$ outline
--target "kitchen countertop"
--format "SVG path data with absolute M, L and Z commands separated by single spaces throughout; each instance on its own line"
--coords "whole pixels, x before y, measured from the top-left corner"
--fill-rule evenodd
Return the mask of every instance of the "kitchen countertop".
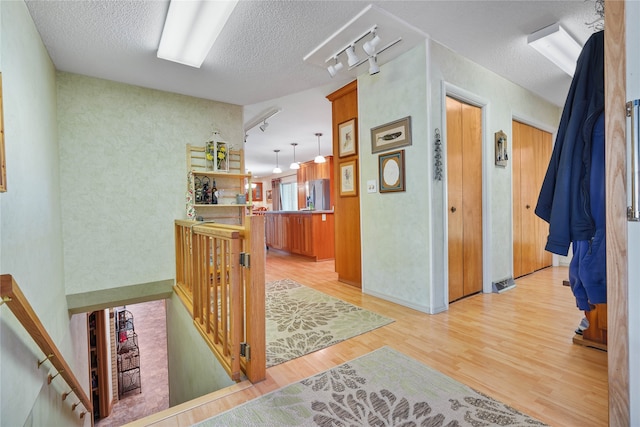
M 335 212 L 332 210 L 298 210 L 296 211 L 262 211 L 262 213 L 267 214 L 332 214 Z

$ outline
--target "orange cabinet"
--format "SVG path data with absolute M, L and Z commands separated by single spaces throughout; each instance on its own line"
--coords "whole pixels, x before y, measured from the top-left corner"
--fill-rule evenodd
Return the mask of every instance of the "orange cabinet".
M 309 181 L 313 181 L 319 179 L 328 179 L 333 181 L 333 156 L 326 156 L 326 163 L 317 164 L 312 161 L 310 161 L 300 164 L 300 168 L 297 173 L 298 197 L 298 208 L 301 209 L 306 207 L 306 193 L 305 184 Z M 331 200 L 333 200 L 333 187 L 331 193 Z
M 317 261 L 334 259 L 334 219 L 333 212 L 311 211 L 302 213 L 288 212 L 266 212 L 266 243 L 269 248 L 277 249 L 299 255 L 310 257 Z

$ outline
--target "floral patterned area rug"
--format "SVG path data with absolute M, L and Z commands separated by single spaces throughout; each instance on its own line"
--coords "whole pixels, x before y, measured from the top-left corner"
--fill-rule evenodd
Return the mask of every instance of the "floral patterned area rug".
M 546 426 L 540 422 L 490 397 L 478 392 L 431 368 L 389 347 L 383 347 L 361 357 L 329 370 L 260 397 L 200 423 L 198 427 L 219 426 L 291 426 L 295 425 L 336 426 L 432 426 L 450 427 L 459 426 Z
M 302 285 L 290 279 L 283 279 L 266 284 L 266 314 L 267 368 L 321 349 L 393 322 L 393 320 Z

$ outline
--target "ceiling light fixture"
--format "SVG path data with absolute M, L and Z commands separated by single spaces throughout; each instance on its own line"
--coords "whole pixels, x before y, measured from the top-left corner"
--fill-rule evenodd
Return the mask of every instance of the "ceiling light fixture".
M 327 67 L 328 72 L 332 78 L 343 68 L 343 64 L 339 60 L 339 55 L 345 53 L 347 57 L 348 70 L 351 70 L 368 61 L 369 63 L 369 71 L 370 75 L 377 74 L 380 70 L 377 61 L 377 56 L 391 47 L 402 41 L 402 37 L 399 37 L 378 50 L 376 50 L 382 39 L 377 35 L 377 25 L 374 25 L 350 43 L 343 48 L 336 52 L 330 57 L 326 59 L 325 63 L 332 60 L 336 63 Z M 362 48 L 367 55 L 363 60 L 359 58 L 355 51 L 356 45 L 369 35 L 373 35 L 372 39 L 362 44 Z M 372 62 L 371 57 L 374 57 Z
M 340 62 L 339 62 L 337 57 L 335 57 L 335 64 L 333 65 L 328 66 L 328 71 L 331 77 L 334 78 L 338 71 L 339 71 L 343 68 L 343 64 Z
M 269 125 L 266 120 L 266 118 L 261 126 L 260 124 L 260 127 L 259 127 L 262 132 L 264 132 Z
M 301 169 L 299 163 L 296 162 L 296 155 L 295 155 L 297 143 L 291 143 L 291 144 L 293 147 L 293 161 L 290 165 L 290 169 L 295 170 Z
M 529 45 L 539 52 L 569 75 L 573 76 L 575 72 L 576 63 L 582 49 L 579 43 L 569 35 L 559 23 L 556 23 L 539 30 L 529 35 L 527 40 Z
M 369 74 L 372 75 L 379 73 L 380 69 L 377 63 L 377 61 L 376 56 L 371 56 L 368 58 L 369 66 Z
M 250 130 L 261 124 L 260 128 L 264 133 L 263 125 L 265 130 L 268 125 L 264 126 L 264 123 L 266 123 L 266 120 L 271 118 L 282 111 L 282 109 L 276 108 L 272 108 L 272 109 L 263 114 L 262 114 L 246 124 L 244 128 L 245 135 Z
M 355 49 L 353 44 L 345 49 L 345 52 L 348 58 L 347 62 L 350 67 L 355 65 L 355 64 L 359 62 L 359 59 L 355 52 Z
M 278 174 L 282 173 L 282 172 L 281 168 L 279 168 L 278 157 L 279 149 L 275 149 L 277 150 L 273 150 L 276 154 L 276 166 L 273 170 L 272 173 L 274 174 Z
M 363 46 L 363 50 L 370 56 L 374 56 L 376 53 L 376 48 L 378 44 L 379 44 L 381 40 L 379 36 L 377 35 L 375 29 L 372 33 L 374 37 L 370 40 L 364 43 Z
M 237 4 L 238 0 L 215 1 L 171 0 L 169 7 L 156 57 L 197 68 L 201 66 Z
M 318 156 L 315 157 L 314 162 L 315 163 L 325 163 L 326 161 L 325 157 L 323 157 L 320 153 L 320 138 L 322 135 L 322 133 L 315 133 L 318 139 L 318 152 L 319 152 Z

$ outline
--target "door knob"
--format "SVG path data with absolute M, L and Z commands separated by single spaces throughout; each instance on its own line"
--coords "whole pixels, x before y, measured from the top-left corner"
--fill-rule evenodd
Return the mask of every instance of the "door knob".
M 450 210 L 452 213 L 456 212 L 456 208 L 452 206 Z

